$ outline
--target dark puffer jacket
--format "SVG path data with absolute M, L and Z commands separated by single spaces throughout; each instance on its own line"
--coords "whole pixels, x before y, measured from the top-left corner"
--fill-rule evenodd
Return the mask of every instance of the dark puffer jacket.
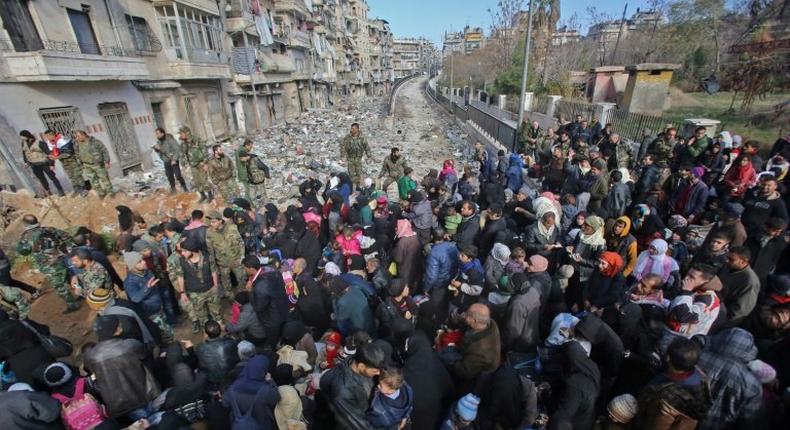
M 207 372 L 209 381 L 215 384 L 219 384 L 224 382 L 228 373 L 235 365 L 239 360 L 236 343 L 233 339 L 225 337 L 210 339 L 194 347 L 200 368 Z

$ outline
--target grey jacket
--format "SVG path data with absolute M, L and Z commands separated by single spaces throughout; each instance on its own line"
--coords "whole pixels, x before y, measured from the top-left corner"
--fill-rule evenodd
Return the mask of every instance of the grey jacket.
M 0 428 L 4 429 L 25 430 L 35 430 L 62 429 L 60 418 L 60 405 L 58 401 L 44 393 L 38 392 L 17 391 L 15 392 L 0 392 L 0 408 L 3 412 L 0 416 Z
M 266 338 L 266 333 L 263 326 L 260 322 L 251 303 L 243 304 L 237 323 L 228 322 L 226 326 L 227 331 L 232 334 L 241 333 L 245 333 L 255 338 L 260 339 Z
M 416 229 L 424 230 L 431 229 L 433 222 L 433 213 L 430 201 L 426 199 L 412 206 L 411 212 L 407 214 L 407 218 L 412 221 Z

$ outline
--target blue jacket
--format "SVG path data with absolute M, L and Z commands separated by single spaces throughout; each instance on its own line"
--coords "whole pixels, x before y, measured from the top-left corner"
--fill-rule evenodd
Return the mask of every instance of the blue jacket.
M 147 284 L 154 276 L 150 270 L 146 270 L 142 275 L 129 271 L 124 282 L 124 288 L 129 299 L 133 302 L 139 305 L 147 317 L 161 311 L 163 303 L 161 293 L 158 285 L 148 289 Z
M 515 193 L 520 189 L 523 183 L 523 161 L 521 157 L 517 154 L 511 154 L 509 166 L 507 174 L 507 187 Z
M 458 251 L 455 242 L 447 242 L 436 243 L 432 247 L 427 259 L 427 263 L 423 281 L 423 290 L 427 293 L 434 288 L 442 288 L 447 286 L 451 282 L 458 272 Z
M 366 415 L 368 421 L 374 429 L 398 430 L 403 419 L 410 415 L 414 407 L 414 395 L 412 389 L 408 383 L 404 382 L 400 389 L 398 397 L 394 399 L 387 397 L 376 390 Z
M 376 290 L 371 282 L 366 281 L 360 276 L 355 274 L 349 273 L 344 273 L 338 276 L 338 277 L 342 279 L 349 284 L 358 287 L 365 295 L 367 297 L 376 296 Z

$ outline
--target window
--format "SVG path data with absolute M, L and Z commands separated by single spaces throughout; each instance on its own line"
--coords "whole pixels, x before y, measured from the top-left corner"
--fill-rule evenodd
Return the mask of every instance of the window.
M 79 48 L 81 53 L 86 54 L 101 54 L 99 47 L 90 19 L 90 17 L 87 10 L 79 11 L 71 9 L 67 9 L 68 16 L 75 34 Z
M 0 9 L 0 18 L 6 31 L 8 32 L 11 43 L 9 47 L 4 43 L 0 50 L 14 50 L 18 52 L 36 51 L 42 49 L 43 45 L 33 22 L 28 7 L 28 0 L 7 0 Z
M 84 124 L 78 108 L 70 106 L 64 107 L 39 109 L 38 112 L 40 118 L 46 129 L 51 129 L 65 136 L 70 136 L 76 130 L 85 129 Z
M 151 32 L 149 26 L 144 18 L 126 14 L 125 17 L 134 46 L 137 51 L 146 52 L 156 52 L 161 49 L 161 45 L 157 47 L 158 42 Z
M 163 29 L 167 46 L 175 51 L 176 57 L 180 59 L 190 58 L 200 51 L 205 56 L 205 51 L 218 52 L 222 51 L 222 35 L 223 31 L 220 22 L 219 17 L 178 3 L 155 7 L 158 19 Z M 206 57 L 196 56 L 202 59 Z

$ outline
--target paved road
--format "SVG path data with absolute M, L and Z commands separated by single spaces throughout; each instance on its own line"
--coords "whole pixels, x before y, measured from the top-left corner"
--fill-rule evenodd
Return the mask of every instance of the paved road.
M 394 128 L 402 132 L 400 142 L 393 142 L 401 148 L 402 154 L 406 156 L 409 165 L 415 169 L 420 179 L 426 174 L 430 168 L 440 169 L 444 160 L 454 158 L 452 145 L 444 136 L 443 129 L 450 124 L 452 120 L 449 115 L 426 95 L 424 88 L 427 77 L 418 77 L 404 84 L 400 89 L 397 95 L 394 112 Z

